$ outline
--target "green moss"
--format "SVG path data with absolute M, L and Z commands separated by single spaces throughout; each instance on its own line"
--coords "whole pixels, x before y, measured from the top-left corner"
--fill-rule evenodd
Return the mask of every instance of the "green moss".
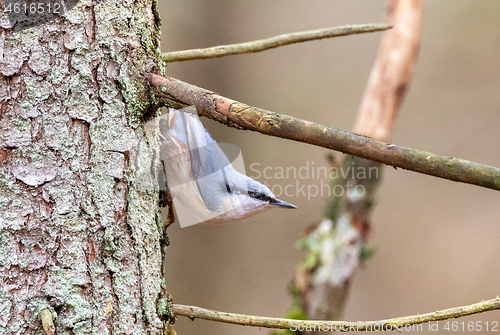
M 306 314 L 300 307 L 295 305 L 288 309 L 288 310 L 285 315 L 285 318 L 297 320 L 308 320 L 308 318 Z
M 307 316 L 304 312 L 299 306 L 295 305 L 288 309 L 288 310 L 285 315 L 285 318 L 296 320 L 308 320 Z M 293 331 L 289 329 L 281 329 L 271 333 L 274 335 L 300 335 L 304 333 L 300 331 Z
M 308 270 L 313 269 L 319 266 L 321 262 L 319 253 L 315 252 L 311 252 L 307 254 L 305 258 L 301 263 L 301 267 Z
M 149 100 L 148 94 L 146 91 L 143 81 L 138 79 L 137 73 L 140 73 L 139 69 L 136 74 L 132 77 L 128 77 L 123 80 L 124 88 L 125 88 L 123 92 L 126 103 L 127 109 L 129 113 L 129 125 L 134 129 L 141 125 L 143 122 L 143 115 L 148 109 L 150 105 Z
M 367 260 L 368 261 L 371 257 L 372 258 L 375 253 L 375 249 L 374 247 L 370 247 L 364 246 L 361 251 L 360 256 L 359 258 L 361 263 L 360 265 L 363 266 Z
M 166 287 L 166 283 L 165 278 L 162 278 L 161 283 L 161 289 L 164 289 L 165 291 Z
M 158 314 L 160 317 L 169 315 L 169 310 L 168 301 L 167 303 L 166 299 L 159 299 L 157 307 L 157 310 Z
M 170 323 L 174 323 L 175 317 L 172 305 L 172 296 L 168 294 L 167 294 L 165 298 L 162 298 L 158 300 L 157 305 L 157 314 L 158 316 L 161 320 L 166 321 Z
M 115 244 L 114 237 L 112 234 L 112 227 L 110 227 L 105 230 L 105 234 L 104 238 L 105 242 L 105 250 L 111 252 L 116 252 L 118 249 L 117 245 Z
M 313 233 L 307 236 L 307 237 L 296 242 L 296 249 L 307 251 L 307 253 L 300 265 L 303 268 L 309 270 L 313 269 L 320 265 L 321 259 L 321 255 L 320 255 L 324 240 L 330 238 L 332 233 L 332 222 L 328 220 L 324 220 L 321 224 L 321 229 L 317 228 Z

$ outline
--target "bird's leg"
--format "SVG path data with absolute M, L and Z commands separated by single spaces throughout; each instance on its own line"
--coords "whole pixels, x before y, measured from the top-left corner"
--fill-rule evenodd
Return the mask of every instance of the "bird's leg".
M 175 222 L 175 217 L 173 209 L 173 206 L 172 197 L 167 185 L 167 196 L 166 194 L 167 200 L 168 210 L 167 219 L 163 222 L 164 229 L 167 229 L 171 224 Z
M 161 181 L 164 185 L 165 186 L 165 190 L 160 190 L 160 207 L 163 207 L 168 206 L 168 210 L 167 219 L 163 222 L 163 227 L 165 231 L 171 224 L 175 222 L 175 217 L 173 209 L 173 204 L 171 192 L 170 192 L 165 171 L 164 163 L 165 162 L 161 161 L 162 165 L 162 174 L 163 180 Z

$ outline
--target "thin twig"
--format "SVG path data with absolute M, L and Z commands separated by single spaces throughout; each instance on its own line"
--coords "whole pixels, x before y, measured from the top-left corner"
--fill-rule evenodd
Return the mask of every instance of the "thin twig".
M 446 179 L 475 185 L 500 191 L 500 169 L 462 159 L 437 155 L 429 152 L 402 147 L 373 140 L 369 137 L 356 134 L 293 117 L 268 111 L 241 103 L 221 96 L 215 93 L 170 77 L 163 77 L 153 74 L 147 74 L 150 82 L 155 91 L 159 104 L 177 108 L 194 105 L 200 115 L 232 127 L 256 131 L 268 135 L 310 144 L 379 162 L 388 165 Z
M 162 55 L 165 62 L 173 62 L 199 59 L 214 58 L 232 55 L 258 52 L 290 44 L 326 38 L 336 37 L 354 34 L 383 31 L 392 27 L 387 24 L 364 24 L 360 25 L 351 25 L 313 30 L 279 35 L 265 39 L 236 44 L 218 46 L 207 48 L 178 51 L 163 53 Z
M 320 321 L 298 320 L 255 316 L 215 311 L 193 306 L 189 306 L 174 304 L 173 307 L 174 314 L 188 317 L 192 319 L 197 318 L 213 321 L 235 324 L 246 326 L 260 327 L 280 329 L 292 329 L 300 327 L 304 330 L 308 326 L 317 330 L 360 331 L 403 330 L 405 326 L 445 320 L 500 309 L 500 297 L 466 306 L 452 308 L 420 315 L 420 314 L 376 321 L 359 321 L 355 322 L 341 321 Z M 320 327 L 329 327 L 327 329 Z

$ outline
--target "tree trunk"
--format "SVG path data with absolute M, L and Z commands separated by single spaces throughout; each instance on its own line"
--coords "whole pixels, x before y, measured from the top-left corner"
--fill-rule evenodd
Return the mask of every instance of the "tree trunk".
M 163 326 L 157 311 L 162 278 L 160 240 L 163 235 L 157 204 L 158 143 L 154 138 L 155 124 L 147 129 L 143 125 L 156 114 L 151 95 L 142 74 L 147 71 L 162 73 L 159 39 L 160 24 L 155 1 L 106 0 L 95 2 L 83 0 L 63 16 L 29 29 L 15 30 L 23 24 L 5 17 L 3 7 L 0 19 L 0 334 L 41 334 L 40 313 L 47 309 L 52 313 L 56 334 L 160 334 Z

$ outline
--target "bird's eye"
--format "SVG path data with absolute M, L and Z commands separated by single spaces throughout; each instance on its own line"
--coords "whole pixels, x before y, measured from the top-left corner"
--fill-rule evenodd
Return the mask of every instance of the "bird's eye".
M 262 193 L 256 192 L 252 195 L 253 197 L 253 198 L 258 200 L 262 199 L 263 195 Z

